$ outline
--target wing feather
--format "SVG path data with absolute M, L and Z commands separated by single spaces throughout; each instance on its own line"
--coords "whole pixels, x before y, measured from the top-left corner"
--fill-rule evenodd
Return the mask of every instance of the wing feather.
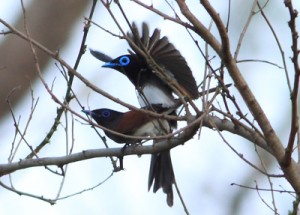
M 140 34 L 137 27 L 134 22 L 132 26 L 133 31 L 132 33 L 128 33 L 128 35 L 135 43 L 139 48 L 145 48 L 150 54 L 157 64 L 165 68 L 169 72 L 170 72 L 177 81 L 189 94 L 193 99 L 198 98 L 198 90 L 196 82 L 188 65 L 186 61 L 180 53 L 173 44 L 169 42 L 168 38 L 165 36 L 161 38 L 160 35 L 160 30 L 155 29 L 150 38 L 149 33 L 149 26 L 145 23 L 142 24 L 142 34 Z M 138 53 L 133 46 L 131 47 L 134 52 L 130 51 L 131 55 L 133 52 Z M 136 54 L 140 57 L 143 58 L 143 57 Z

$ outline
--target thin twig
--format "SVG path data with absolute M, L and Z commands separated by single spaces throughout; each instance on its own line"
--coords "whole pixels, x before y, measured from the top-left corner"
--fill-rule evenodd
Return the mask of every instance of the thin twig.
M 261 195 L 259 191 L 260 191 L 258 188 L 257 182 L 255 181 L 256 186 L 256 190 L 259 197 L 264 204 L 273 212 L 274 212 L 275 215 L 279 215 L 276 210 L 273 209 L 266 201 L 265 199 L 264 201 L 264 199 Z
M 179 197 L 181 203 L 183 207 L 186 214 L 187 215 L 189 215 L 190 214 L 187 207 L 185 202 L 183 198 L 179 188 L 175 179 L 175 183 L 174 183 L 176 191 Z
M 258 0 L 254 0 L 252 6 L 251 10 L 246 22 L 242 31 L 239 38 L 235 52 L 233 59 L 236 61 L 237 61 L 238 56 L 245 34 L 247 31 L 251 22 L 251 21 L 255 14 L 255 11 L 254 13 Z
M 270 185 L 271 194 L 273 207 L 273 209 L 277 214 L 277 208 L 275 198 L 274 191 L 272 190 L 274 190 L 273 186 L 273 182 L 271 181 L 271 177 L 267 175 L 267 178 Z M 268 171 L 264 162 L 261 155 L 260 154 L 256 145 L 255 146 L 255 150 L 258 157 L 260 161 L 262 167 L 265 172 L 268 173 Z
M 279 49 L 281 55 L 283 66 L 285 73 L 287 84 L 290 94 L 292 91 L 290 80 L 288 73 L 288 70 L 285 58 L 285 53 L 282 47 L 279 39 L 276 32 L 271 23 L 265 14 L 263 9 L 266 5 L 268 0 L 264 6 L 261 6 L 259 2 L 257 3 L 259 10 L 259 11 L 266 22 L 268 26 L 271 31 L 274 38 Z
M 248 189 L 258 191 L 256 190 L 262 191 L 269 192 L 272 191 L 268 188 L 259 188 L 257 185 L 256 187 L 252 187 L 244 185 L 233 183 L 232 182 L 231 186 L 239 186 L 237 187 Z M 295 191 L 282 190 L 274 189 L 273 188 L 273 192 L 283 193 L 294 194 L 295 194 Z

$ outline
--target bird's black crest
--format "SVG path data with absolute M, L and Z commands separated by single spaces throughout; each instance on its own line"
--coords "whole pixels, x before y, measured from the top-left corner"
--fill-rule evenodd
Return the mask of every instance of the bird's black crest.
M 114 59 L 109 56 L 99 51 L 98 51 L 91 49 L 90 48 L 90 53 L 96 58 L 101 61 L 105 62 L 109 62 L 113 60 Z

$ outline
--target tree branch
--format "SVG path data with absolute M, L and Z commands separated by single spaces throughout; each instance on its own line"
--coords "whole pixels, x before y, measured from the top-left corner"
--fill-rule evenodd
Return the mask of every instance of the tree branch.
M 291 59 L 293 63 L 294 67 L 294 81 L 293 88 L 291 94 L 291 103 L 292 108 L 291 123 L 291 128 L 289 138 L 288 145 L 286 148 L 285 165 L 289 165 L 290 162 L 292 158 L 292 154 L 296 135 L 299 130 L 299 126 L 298 105 L 298 96 L 299 86 L 300 76 L 299 57 L 298 40 L 299 36 L 298 33 L 296 29 L 296 19 L 298 15 L 298 13 L 293 7 L 292 1 L 290 0 L 285 0 L 284 3 L 287 8 L 288 8 L 290 15 L 289 27 L 290 27 L 292 39 L 292 49 L 293 55 Z
M 85 160 L 95 158 L 111 156 L 116 157 L 121 157 L 131 155 L 135 155 L 150 154 L 157 153 L 164 150 L 173 148 L 179 145 L 183 144 L 194 136 L 198 129 L 200 122 L 198 117 L 194 116 L 191 121 L 189 129 L 185 129 L 181 134 L 168 140 L 164 140 L 150 146 L 134 145 L 123 150 L 123 148 L 115 148 L 103 149 L 87 150 L 69 155 L 58 157 L 45 158 L 29 159 L 21 160 L 18 162 L 13 162 L 9 164 L 0 164 L 0 176 L 2 176 L 13 172 L 17 170 L 40 166 L 55 165 L 61 167 L 67 164 Z M 203 126 L 213 129 L 217 127 L 219 131 L 227 131 L 231 133 L 237 134 L 252 142 L 256 143 L 258 146 L 268 150 L 268 147 L 264 139 L 259 136 L 250 128 L 236 127 L 236 125 L 228 120 L 219 118 L 215 116 L 205 116 L 203 119 Z M 214 125 L 210 124 L 213 120 Z

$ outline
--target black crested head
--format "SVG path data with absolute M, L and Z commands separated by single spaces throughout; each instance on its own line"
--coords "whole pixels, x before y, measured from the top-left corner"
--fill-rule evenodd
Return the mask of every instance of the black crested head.
M 115 69 L 116 70 L 127 76 L 130 81 L 136 86 L 138 85 L 138 77 L 140 77 L 138 74 L 148 68 L 145 67 L 145 63 L 142 62 L 141 59 L 137 58 L 137 56 L 133 54 L 129 54 L 127 55 L 123 55 L 116 58 L 109 62 L 105 63 L 102 67 Z

